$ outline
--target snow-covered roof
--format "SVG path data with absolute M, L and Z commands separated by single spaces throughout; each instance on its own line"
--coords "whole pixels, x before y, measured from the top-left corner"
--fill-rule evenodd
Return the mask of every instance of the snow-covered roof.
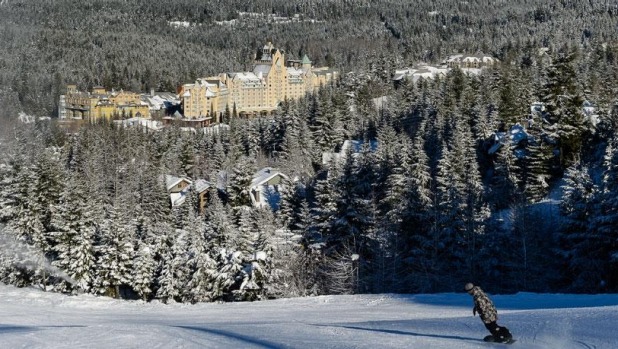
M 286 68 L 288 76 L 300 77 L 301 76 L 305 73 L 304 72 L 302 69 L 300 69 L 293 67 L 288 67 Z
M 403 79 L 405 77 L 412 77 L 412 81 L 415 82 L 420 78 L 431 79 L 435 78 L 437 76 L 441 76 L 445 75 L 450 69 L 446 67 L 437 67 L 429 65 L 419 65 L 414 67 L 396 70 L 393 79 L 395 81 Z
M 254 66 L 253 73 L 257 76 L 259 76 L 259 74 L 262 74 L 263 77 L 266 77 L 269 73 L 271 69 L 271 66 L 269 65 L 263 64 L 259 64 Z
M 212 90 L 210 89 L 212 88 L 207 88 L 205 94 L 206 97 L 215 97 L 216 95 L 216 93 Z
M 122 125 L 124 127 L 140 126 L 146 128 L 150 130 L 155 130 L 157 131 L 162 129 L 163 125 L 161 121 L 154 120 L 146 118 L 136 117 L 120 120 L 114 120 L 113 122 L 118 125 Z
M 172 207 L 176 207 L 182 205 L 186 199 L 187 193 L 187 191 L 180 191 L 182 192 L 170 193 L 170 199 L 172 206 Z
M 494 144 L 488 149 L 488 154 L 493 154 L 499 150 L 502 146 L 510 143 L 512 145 L 518 145 L 522 141 L 523 141 L 529 138 L 523 126 L 518 124 L 511 127 L 508 133 L 506 132 L 496 132 L 494 135 Z
M 287 179 L 287 176 L 282 173 L 278 170 L 270 167 L 265 167 L 259 171 L 254 174 L 253 179 L 251 185 L 252 188 L 260 185 L 264 183 L 277 176 L 281 176 Z
M 238 80 L 246 84 L 262 84 L 263 80 L 254 73 L 252 72 L 238 72 L 230 74 L 234 80 Z
M 458 54 L 449 56 L 446 60 L 446 62 L 453 62 L 457 63 L 462 62 L 475 62 L 490 63 L 490 64 L 498 62 L 498 59 L 488 55 L 480 54 L 468 55 Z
M 213 186 L 212 185 L 210 182 L 209 182 L 203 179 L 199 179 L 194 182 L 193 187 L 197 193 L 201 193 L 206 190 Z
M 186 178 L 183 178 L 170 175 L 166 175 L 165 178 L 166 182 L 166 186 L 167 190 L 169 190 L 181 182 L 184 181 L 188 182 L 188 184 L 191 184 L 193 182 Z
M 341 149 L 341 153 L 346 153 L 350 148 L 354 154 L 360 152 L 365 142 L 360 140 L 345 140 L 343 144 Z M 378 145 L 377 141 L 369 141 L 369 146 L 372 151 L 376 151 Z
M 156 96 L 144 95 L 142 97 L 142 101 L 146 103 L 152 111 L 153 110 L 159 110 L 163 108 L 166 102 L 162 97 L 155 95 Z
M 219 123 L 214 125 L 213 125 L 202 128 L 202 133 L 211 135 L 213 134 L 217 134 L 221 132 L 221 130 L 229 131 L 230 130 L 230 126 L 226 124 Z

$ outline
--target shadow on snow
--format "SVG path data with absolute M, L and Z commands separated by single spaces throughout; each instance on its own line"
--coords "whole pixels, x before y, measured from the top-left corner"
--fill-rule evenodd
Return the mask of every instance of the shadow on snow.
M 280 344 L 258 339 L 247 336 L 229 331 L 193 326 L 175 326 L 173 327 L 189 330 L 202 332 L 217 335 L 234 339 L 258 346 L 271 349 L 283 349 L 288 348 Z

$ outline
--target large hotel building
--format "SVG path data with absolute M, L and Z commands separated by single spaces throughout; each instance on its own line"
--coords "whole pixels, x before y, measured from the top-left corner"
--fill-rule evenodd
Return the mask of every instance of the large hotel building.
M 71 84 L 67 86 L 67 91 L 66 95 L 61 96 L 61 103 L 60 118 L 79 119 L 93 121 L 102 119 L 129 118 L 135 117 L 150 118 L 150 113 L 149 106 L 141 101 L 141 96 L 137 93 L 126 91 L 106 91 L 105 88 L 98 86 L 93 88 L 92 93 L 79 91 L 76 85 Z
M 312 68 L 312 63 L 306 55 L 300 60 L 285 60 L 285 52 L 274 47 L 269 41 L 255 56 L 253 71 L 249 72 L 222 73 L 217 76 L 197 79 L 195 83 L 183 85 L 179 92 L 179 97 L 183 110 L 183 116 L 186 121 L 194 121 L 200 124 L 205 124 L 221 122 L 221 118 L 227 107 L 231 113 L 235 109 L 238 115 L 252 115 L 267 114 L 275 110 L 281 102 L 287 99 L 297 99 L 309 92 L 314 92 L 337 77 L 338 72 L 327 67 Z

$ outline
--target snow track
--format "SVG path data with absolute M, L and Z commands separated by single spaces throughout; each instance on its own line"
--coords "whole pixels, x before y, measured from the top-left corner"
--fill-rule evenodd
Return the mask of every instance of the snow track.
M 170 348 L 316 349 L 431 348 L 435 349 L 508 348 L 505 344 L 486 343 L 481 340 L 487 333 L 479 318 L 472 316 L 472 301 L 466 294 L 325 296 L 246 303 L 189 305 L 134 302 L 82 295 L 72 297 L 0 285 L 0 348 L 155 348 L 159 349 Z M 615 326 L 618 322 L 618 295 L 593 296 L 518 294 L 493 297 L 499 311 L 499 323 L 509 328 L 517 340 L 513 348 L 538 349 L 618 349 Z

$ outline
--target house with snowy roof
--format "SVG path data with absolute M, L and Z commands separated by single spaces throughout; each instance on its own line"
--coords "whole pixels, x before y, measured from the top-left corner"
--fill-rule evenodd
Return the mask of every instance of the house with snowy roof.
M 280 192 L 284 185 L 284 182 L 290 178 L 278 170 L 270 167 L 265 167 L 254 174 L 249 190 L 252 206 L 259 208 L 269 208 L 276 211 L 279 207 L 281 197 L 280 196 Z
M 166 175 L 165 178 L 166 188 L 170 196 L 171 206 L 175 207 L 179 206 L 183 204 L 188 194 L 189 189 L 192 183 L 190 179 L 183 177 L 178 177 L 170 175 Z
M 528 140 L 528 135 L 524 127 L 520 124 L 516 124 L 510 127 L 509 132 L 496 132 L 493 137 L 493 141 L 487 152 L 491 155 L 496 153 L 502 146 L 507 145 L 511 147 L 517 157 L 523 157 L 525 154 L 523 150 Z
M 189 193 L 192 189 L 197 195 L 200 215 L 205 211 L 205 210 L 208 199 L 208 189 L 214 185 L 204 179 L 200 179 L 193 181 L 185 177 L 179 177 L 167 175 L 165 176 L 166 188 L 170 196 L 171 207 L 176 207 L 181 206 L 189 195 Z

